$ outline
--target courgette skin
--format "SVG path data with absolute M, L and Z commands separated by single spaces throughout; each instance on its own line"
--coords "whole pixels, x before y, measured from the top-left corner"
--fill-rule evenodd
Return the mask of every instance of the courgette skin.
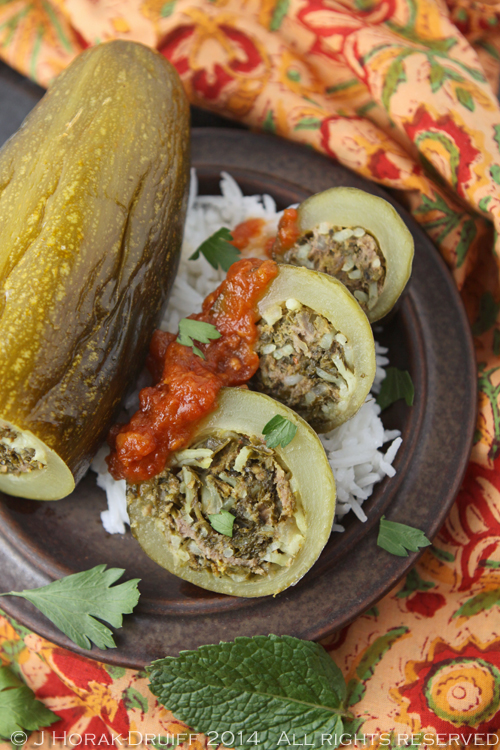
M 61 74 L 18 131 L 0 151 L 0 419 L 33 434 L 61 458 L 77 482 L 85 472 L 92 457 L 107 431 L 121 399 L 143 364 L 150 339 L 175 276 L 181 246 L 189 180 L 189 106 L 175 69 L 160 55 L 141 44 L 118 40 L 85 51 Z

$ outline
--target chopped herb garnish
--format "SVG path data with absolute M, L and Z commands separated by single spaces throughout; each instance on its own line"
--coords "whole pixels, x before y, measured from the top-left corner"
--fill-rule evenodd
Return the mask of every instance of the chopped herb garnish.
M 408 557 L 408 551 L 416 552 L 420 548 L 431 545 L 431 543 L 422 531 L 414 527 L 400 523 L 388 521 L 383 515 L 380 521 L 379 532 L 377 543 L 380 547 L 392 554 L 402 557 Z
M 221 336 L 214 325 L 200 321 L 185 318 L 180 320 L 179 325 L 179 334 L 176 340 L 181 344 L 192 348 L 194 353 L 203 359 L 205 359 L 203 352 L 194 345 L 194 340 L 203 343 L 208 343 L 212 340 L 219 339 Z
M 214 530 L 226 536 L 233 537 L 233 528 L 235 517 L 229 512 L 223 509 L 217 514 L 208 515 L 209 522 Z
M 234 239 L 229 229 L 222 227 L 201 244 L 189 260 L 197 260 L 201 252 L 208 261 L 216 270 L 219 266 L 227 272 L 232 264 L 240 259 L 242 253 L 233 245 L 229 243 Z
M 265 441 L 269 448 L 275 448 L 280 445 L 285 447 L 292 441 L 296 434 L 297 430 L 297 425 L 293 424 L 290 420 L 279 415 L 275 415 L 264 427 L 261 433 L 266 436 Z
M 24 745 L 26 741 L 26 732 L 31 732 L 50 725 L 61 719 L 36 699 L 32 690 L 22 682 L 10 668 L 3 665 L 0 669 L 0 739 L 11 740 L 13 745 Z
M 91 641 L 99 648 L 103 649 L 116 647 L 111 630 L 96 619 L 102 620 L 117 628 L 121 627 L 123 622 L 123 614 L 131 613 L 136 605 L 140 596 L 137 586 L 140 579 L 134 579 L 111 587 L 124 573 L 124 569 L 114 568 L 107 569 L 103 563 L 89 570 L 67 576 L 42 587 L 18 592 L 9 592 L 0 595 L 21 597 L 31 602 L 71 640 L 81 648 L 91 649 Z
M 202 646 L 196 651 L 184 651 L 177 657 L 167 657 L 153 663 L 148 669 L 152 692 L 175 716 L 198 732 L 213 732 L 230 746 L 247 748 L 257 744 L 262 750 L 274 750 L 278 747 L 293 744 L 320 748 L 328 737 L 328 748 L 332 750 L 338 746 L 344 730 L 342 718 L 353 719 L 346 709 L 346 685 L 341 671 L 320 644 L 287 636 L 270 636 L 238 637 L 233 642 Z
M 413 405 L 414 395 L 414 386 L 410 374 L 395 367 L 389 367 L 386 371 L 386 376 L 382 383 L 380 392 L 376 400 L 382 411 L 389 407 L 393 403 L 400 399 L 404 399 L 409 407 Z

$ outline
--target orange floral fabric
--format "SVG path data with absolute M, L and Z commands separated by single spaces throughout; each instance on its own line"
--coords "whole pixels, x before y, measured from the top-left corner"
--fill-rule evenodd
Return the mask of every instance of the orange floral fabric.
M 0 54 L 6 62 L 45 86 L 83 49 L 115 37 L 137 40 L 156 48 L 174 63 L 194 104 L 306 144 L 392 190 L 439 247 L 459 287 L 475 334 L 480 406 L 473 455 L 462 490 L 437 540 L 402 584 L 351 625 L 325 643 L 348 679 L 349 702 L 356 719 L 352 728 L 374 736 L 372 744 L 381 745 L 380 732 L 443 734 L 455 745 L 473 744 L 475 738 L 500 731 L 500 239 L 500 112 L 497 95 L 500 73 L 500 2 L 464 0 L 350 0 L 3 0 L 0 4 Z M 153 700 L 143 674 L 98 664 L 51 645 L 6 618 L 0 618 L 1 660 L 15 667 L 44 703 L 62 718 L 50 731 L 98 734 L 107 746 L 112 735 L 134 731 L 159 735 L 179 732 L 173 717 Z M 199 736 L 190 743 L 201 748 L 207 741 Z

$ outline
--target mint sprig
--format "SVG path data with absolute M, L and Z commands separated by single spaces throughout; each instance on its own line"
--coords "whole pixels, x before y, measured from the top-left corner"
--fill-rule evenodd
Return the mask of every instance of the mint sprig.
M 181 344 L 192 348 L 193 352 L 198 356 L 205 360 L 203 352 L 194 344 L 194 340 L 203 343 L 208 343 L 212 340 L 221 339 L 221 335 L 214 325 L 201 321 L 194 320 L 189 318 L 182 318 L 179 323 L 179 334 L 176 341 Z
M 9 667 L 2 666 L 0 670 L 0 739 L 5 740 L 11 739 L 15 744 L 15 732 L 31 732 L 50 725 L 61 719 L 39 701 L 35 697 L 33 691 L 22 682 Z M 24 744 L 23 740 L 20 744 Z
M 414 397 L 414 386 L 409 372 L 393 367 L 388 367 L 386 371 L 386 377 L 382 382 L 380 392 L 377 397 L 376 402 L 380 406 L 382 411 L 389 407 L 393 403 L 403 398 L 408 406 L 413 405 Z
M 137 586 L 140 579 L 135 579 L 112 586 L 124 573 L 124 569 L 112 568 L 106 570 L 106 564 L 101 564 L 89 570 L 67 576 L 42 587 L 18 592 L 1 593 L 0 596 L 14 596 L 23 598 L 29 601 L 36 607 L 74 643 L 84 649 L 91 649 L 91 640 L 99 649 L 116 648 L 112 631 L 98 620 L 102 620 L 117 628 L 123 625 L 123 614 L 131 613 L 136 605 L 140 596 Z
M 353 718 L 345 709 L 346 687 L 342 673 L 324 649 L 318 644 L 287 636 L 270 636 L 239 637 L 233 642 L 202 646 L 196 651 L 184 651 L 177 657 L 167 657 L 153 663 L 148 669 L 152 693 L 181 720 L 198 732 L 228 732 L 229 743 L 242 747 L 256 740 L 261 750 L 275 750 L 279 743 L 286 744 L 283 733 L 287 733 L 291 744 L 293 734 L 297 743 L 306 741 L 308 747 L 319 748 L 325 745 L 324 735 L 331 735 L 331 749 L 338 746 L 343 729 L 342 717 Z
M 189 260 L 197 260 L 201 252 L 215 270 L 220 266 L 223 270 L 227 272 L 232 264 L 241 258 L 241 252 L 233 245 L 229 243 L 234 239 L 229 229 L 222 227 L 201 244 L 195 252 L 190 256 Z
M 290 420 L 279 415 L 275 415 L 263 428 L 262 433 L 265 437 L 265 442 L 269 448 L 275 448 L 279 446 L 285 447 L 292 441 L 296 434 L 297 430 L 297 425 L 293 424 Z
M 223 509 L 217 514 L 212 514 L 208 515 L 208 519 L 213 529 L 219 533 L 229 537 L 233 537 L 233 528 L 235 517 L 228 510 Z
M 402 557 L 408 557 L 408 551 L 416 552 L 420 548 L 431 545 L 431 543 L 420 529 L 400 523 L 388 521 L 383 515 L 380 521 L 377 545 L 392 554 Z

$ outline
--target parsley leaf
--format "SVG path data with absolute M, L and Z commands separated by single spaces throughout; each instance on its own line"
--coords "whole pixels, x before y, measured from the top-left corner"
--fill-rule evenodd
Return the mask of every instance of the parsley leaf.
M 106 569 L 106 564 L 101 564 L 89 570 L 67 576 L 42 587 L 23 591 L 0 594 L 0 596 L 18 596 L 31 602 L 71 640 L 81 648 L 91 649 L 91 640 L 99 649 L 116 648 L 111 630 L 95 618 L 102 620 L 117 628 L 121 627 L 123 622 L 123 614 L 131 613 L 136 605 L 140 596 L 137 586 L 140 579 L 134 579 L 110 588 L 124 573 L 124 569 L 114 568 Z
M 297 430 L 297 425 L 293 424 L 290 420 L 279 415 L 275 415 L 264 427 L 261 433 L 266 436 L 265 441 L 269 448 L 275 448 L 280 445 L 285 447 L 292 441 L 296 434 Z
M 408 551 L 416 552 L 419 548 L 431 545 L 431 543 L 422 531 L 416 528 L 403 524 L 386 520 L 384 515 L 380 521 L 379 532 L 377 543 L 380 547 L 392 554 L 402 557 L 408 557 Z
M 320 644 L 286 636 L 270 636 L 238 637 L 233 642 L 202 646 L 196 651 L 184 651 L 177 657 L 167 657 L 155 662 L 148 668 L 151 690 L 161 703 L 197 732 L 229 732 L 231 746 L 247 747 L 249 735 L 257 740 L 261 750 L 275 750 L 278 745 L 287 745 L 283 733 L 288 733 L 289 740 L 295 735 L 293 744 L 301 743 L 316 748 L 322 747 L 322 734 L 331 735 L 328 747 L 334 748 L 338 745 L 343 729 L 342 716 L 353 718 L 345 709 L 346 689 L 343 674 Z
M 240 259 L 241 255 L 240 251 L 230 243 L 234 239 L 229 229 L 222 227 L 201 244 L 192 256 L 188 260 L 197 260 L 201 252 L 215 270 L 220 266 L 223 270 L 227 272 L 232 264 Z
M 414 395 L 414 386 L 410 374 L 395 367 L 389 367 L 386 371 L 386 376 L 382 383 L 380 392 L 376 400 L 382 411 L 389 407 L 393 403 L 400 399 L 404 399 L 409 407 L 413 405 Z
M 179 323 L 179 334 L 176 341 L 181 344 L 192 348 L 194 353 L 203 359 L 205 359 L 203 352 L 194 345 L 193 339 L 202 343 L 208 343 L 212 339 L 219 339 L 221 336 L 214 325 L 200 321 L 189 319 L 191 318 L 182 318 Z
M 233 525 L 236 518 L 231 513 L 223 509 L 217 514 L 212 514 L 207 517 L 212 527 L 216 531 L 224 535 L 231 537 L 233 536 Z
M 39 730 L 61 719 L 35 698 L 33 691 L 28 687 L 8 667 L 2 666 L 0 670 L 0 738 L 5 740 L 10 739 L 12 734 L 18 732 Z

